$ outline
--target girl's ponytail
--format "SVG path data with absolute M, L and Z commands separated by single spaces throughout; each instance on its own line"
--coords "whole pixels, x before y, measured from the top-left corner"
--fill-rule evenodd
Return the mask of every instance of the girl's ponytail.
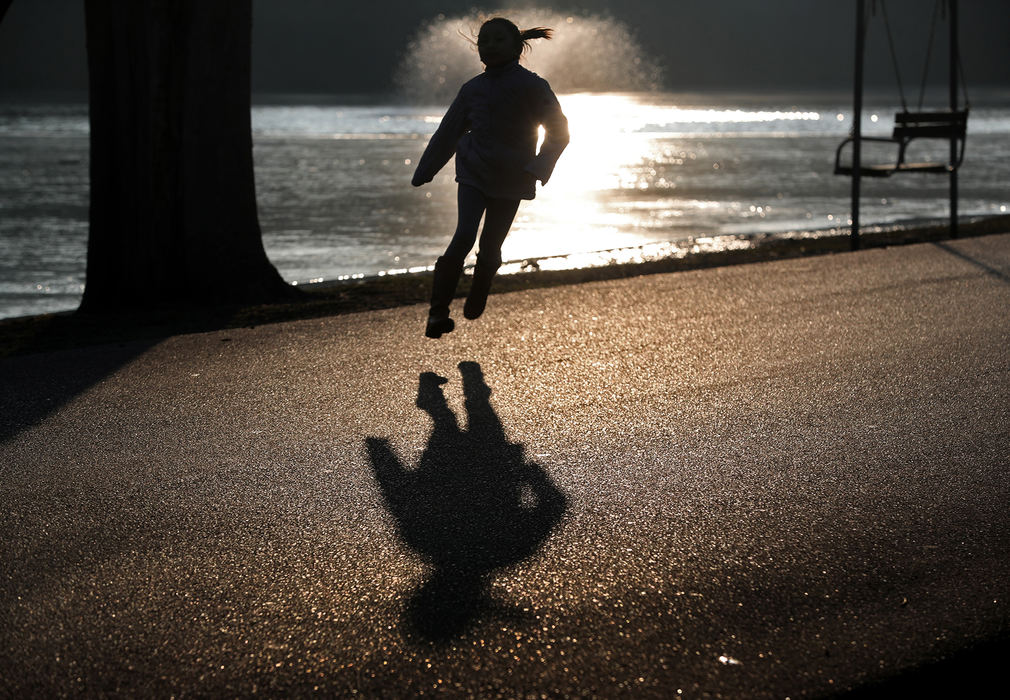
M 545 39 L 550 40 L 553 34 L 553 30 L 546 27 L 535 27 L 519 31 L 519 36 L 521 48 L 521 53 L 524 53 L 530 49 L 530 41 L 534 39 Z
M 532 39 L 544 39 L 551 40 L 554 31 L 550 28 L 544 27 L 535 27 L 520 31 L 520 38 L 523 42 L 527 42 Z

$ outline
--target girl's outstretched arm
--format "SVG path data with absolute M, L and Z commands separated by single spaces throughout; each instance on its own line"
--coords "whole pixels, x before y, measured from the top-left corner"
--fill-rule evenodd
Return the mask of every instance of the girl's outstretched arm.
M 468 128 L 468 122 L 466 114 L 464 94 L 462 88 L 446 113 L 436 131 L 429 142 L 418 163 L 411 182 L 413 186 L 418 187 L 431 181 L 438 172 L 449 160 L 454 154 L 458 141 Z
M 569 132 L 567 119 L 563 113 L 556 97 L 545 82 L 543 88 L 540 120 L 545 130 L 545 137 L 537 156 L 525 166 L 525 170 L 536 176 L 543 185 L 547 183 L 561 154 L 569 142 Z

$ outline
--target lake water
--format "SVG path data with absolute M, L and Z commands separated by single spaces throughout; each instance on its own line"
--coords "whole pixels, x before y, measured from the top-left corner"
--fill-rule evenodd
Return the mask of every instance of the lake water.
M 706 237 L 816 229 L 847 225 L 849 217 L 849 179 L 832 175 L 835 149 L 853 124 L 848 95 L 784 94 L 579 93 L 559 96 L 571 126 L 572 139 L 551 180 L 534 201 L 523 203 L 502 254 L 506 260 L 523 260 Z M 451 162 L 431 185 L 416 190 L 408 184 L 415 164 L 446 105 L 413 106 L 389 100 L 285 99 L 253 108 L 256 174 L 260 219 L 268 254 L 286 280 L 299 283 L 410 270 L 431 265 L 450 238 L 455 224 L 455 187 Z M 88 128 L 86 104 L 0 104 L 0 318 L 76 308 L 83 290 L 88 222 Z M 965 161 L 960 174 L 960 213 L 971 216 L 1010 212 L 1010 92 L 984 91 L 974 96 Z M 909 174 L 878 181 L 864 180 L 861 221 L 879 224 L 947 216 L 947 177 Z M 888 134 L 895 110 L 892 99 L 870 99 L 863 119 L 866 133 Z M 870 151 L 863 160 L 893 160 L 893 153 Z M 936 155 L 942 159 L 947 145 L 939 143 Z

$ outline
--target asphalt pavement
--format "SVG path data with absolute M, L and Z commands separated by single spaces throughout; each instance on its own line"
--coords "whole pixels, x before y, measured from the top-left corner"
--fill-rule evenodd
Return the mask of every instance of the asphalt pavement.
M 966 689 L 1001 676 L 1010 617 L 1010 234 L 494 295 L 485 315 L 437 341 L 423 338 L 425 308 L 420 306 L 0 359 L 0 696 L 366 696 L 800 698 L 909 689 Z

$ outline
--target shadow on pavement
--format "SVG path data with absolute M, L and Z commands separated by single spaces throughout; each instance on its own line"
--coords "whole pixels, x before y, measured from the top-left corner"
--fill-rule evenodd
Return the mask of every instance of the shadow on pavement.
M 1004 632 L 999 636 L 960 651 L 933 663 L 911 668 L 895 676 L 840 695 L 845 700 L 882 700 L 901 697 L 930 698 L 975 698 L 996 697 L 1000 695 L 999 687 L 1007 688 L 1006 660 L 1010 649 L 1010 633 Z
M 520 613 L 492 600 L 486 589 L 492 574 L 532 557 L 557 525 L 566 509 L 566 499 L 541 466 L 525 460 L 523 445 L 507 442 L 501 421 L 489 403 L 491 393 L 478 363 L 460 363 L 468 425 L 462 430 L 441 389 L 448 380 L 429 371 L 420 375 L 417 406 L 431 415 L 435 425 L 417 468 L 406 468 L 384 438 L 366 438 L 370 459 L 388 508 L 396 518 L 401 539 L 431 565 L 430 575 L 408 602 L 405 622 L 408 630 L 430 641 L 449 641 L 466 631 L 482 616 L 509 617 Z
M 10 440 L 22 432 L 39 424 L 63 406 L 134 360 L 155 345 L 158 341 L 149 341 L 89 348 L 74 352 L 54 352 L 0 359 L 0 443 Z
M 940 242 L 942 243 L 933 243 L 936 247 L 979 268 L 988 274 L 1004 282 L 1010 282 L 1010 277 L 1004 272 L 962 252 L 953 247 L 949 244 Z

